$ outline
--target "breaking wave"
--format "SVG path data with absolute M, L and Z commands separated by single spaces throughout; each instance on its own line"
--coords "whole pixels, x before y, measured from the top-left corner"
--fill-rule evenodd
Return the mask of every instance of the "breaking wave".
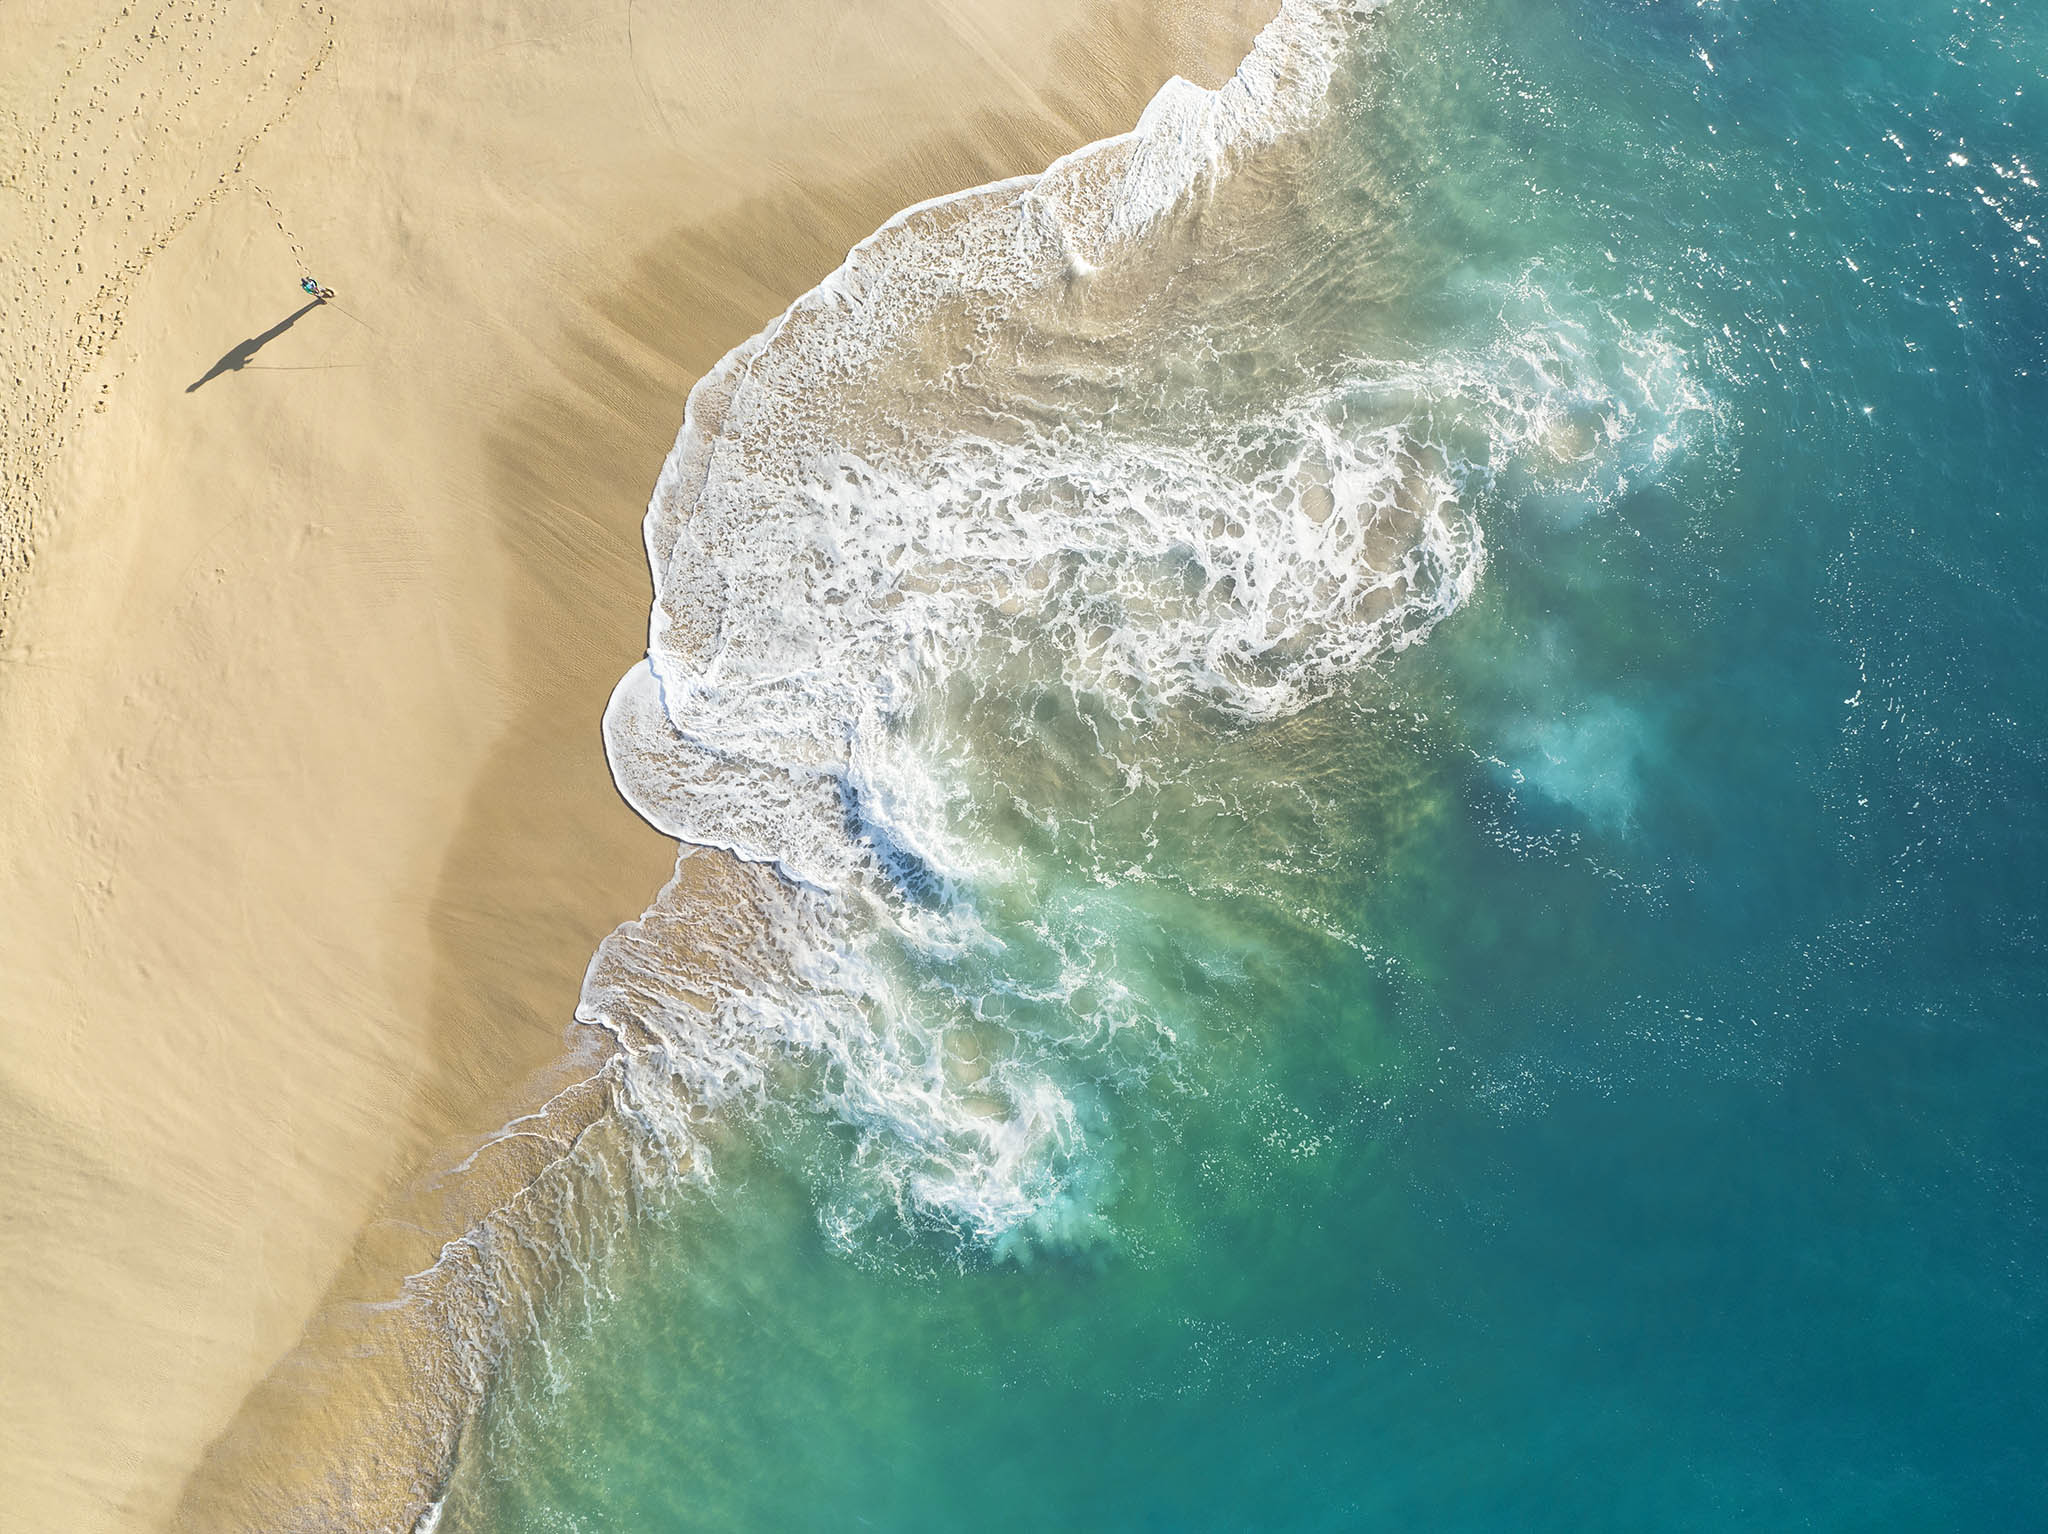
M 676 885 L 596 956 L 577 1016 L 617 1037 L 632 1070 L 685 1107 L 660 1131 L 695 1168 L 709 1164 L 687 1125 L 734 1102 L 792 1101 L 853 1133 L 821 1200 L 823 1220 L 851 1249 L 882 1214 L 989 1242 L 1057 1238 L 1090 1224 L 1087 1145 L 1105 1122 L 1106 1040 L 1147 1037 L 1153 1059 L 1173 1044 L 1118 975 L 1119 919 L 1114 899 L 1061 897 L 987 807 L 993 796 L 1029 819 L 1087 814 L 1091 795 L 1129 793 L 1163 768 L 1163 743 L 1194 732 L 1247 729 L 1313 704 L 1377 658 L 1419 641 L 1474 594 L 1486 557 L 1474 506 L 1511 464 L 1590 493 L 1669 452 L 1695 397 L 1675 349 L 1602 317 L 1561 313 L 1540 270 L 1500 284 L 1495 329 L 1458 352 L 1377 356 L 1334 340 L 1301 290 L 1301 271 L 1332 258 L 1304 210 L 1336 154 L 1344 67 L 1370 48 L 1370 7 L 1288 0 L 1231 82 L 1215 92 L 1172 81 L 1130 134 L 1086 147 L 1044 171 L 909 208 L 857 247 L 838 270 L 698 383 L 644 524 L 655 589 L 647 658 L 619 683 L 604 721 L 617 786 L 642 816 L 692 849 L 724 849 L 742 862 L 747 937 L 709 945 Z

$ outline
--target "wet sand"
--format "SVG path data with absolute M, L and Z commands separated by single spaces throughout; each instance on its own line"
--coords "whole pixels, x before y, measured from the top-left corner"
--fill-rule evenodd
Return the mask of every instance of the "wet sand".
M 637 522 L 693 378 L 831 268 L 852 242 L 908 202 L 1039 165 L 1081 142 L 1125 128 L 1171 72 L 1215 84 L 1243 54 L 1267 7 L 889 0 L 880 6 L 488 5 L 453 17 L 423 5 L 84 7 L 27 0 L 0 30 L 0 367 L 10 384 L 0 428 L 0 1369 L 0 1527 L 88 1530 L 162 1527 L 220 1435 L 262 1437 L 268 1375 L 327 1296 L 375 1296 L 452 1232 L 375 1218 L 395 1192 L 528 1103 L 560 1055 L 583 967 L 601 934 L 648 903 L 675 852 L 617 801 L 595 728 L 610 686 L 643 648 L 647 582 Z M 306 307 L 302 270 L 335 287 L 335 303 Z

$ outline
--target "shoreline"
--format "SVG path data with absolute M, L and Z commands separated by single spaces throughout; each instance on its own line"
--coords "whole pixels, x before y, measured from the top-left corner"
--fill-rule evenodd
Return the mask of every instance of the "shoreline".
M 1043 166 L 1080 143 L 1126 131 L 1167 74 L 1227 78 L 1270 7 L 1233 4 L 1119 19 L 1077 2 L 1059 25 L 994 2 L 895 6 L 850 84 L 838 52 L 862 46 L 785 17 L 719 34 L 677 79 L 648 70 L 712 23 L 690 16 L 622 40 L 568 26 L 525 37 L 517 15 L 477 19 L 473 37 L 398 5 L 306 27 L 309 86 L 211 191 L 202 164 L 174 188 L 196 206 L 127 279 L 132 293 L 50 442 L 38 558 L 6 614 L 0 759 L 12 784 L 0 909 L 27 913 L 1 951 L 8 1214 L 26 1237 L 4 1272 L 6 1373 L 46 1382 L 9 1400 L 0 1446 L 22 1517 L 78 1528 L 148 1528 L 233 1486 L 217 1474 L 198 1502 L 186 1471 L 223 1430 L 261 1447 L 293 1390 L 329 1449 L 350 1430 L 292 1380 L 328 1313 L 383 1291 L 436 1236 L 379 1213 L 394 1189 L 433 1187 L 432 1169 L 555 1084 L 580 972 L 602 932 L 644 906 L 674 850 L 618 802 L 595 737 L 604 696 L 644 639 L 647 577 L 637 522 L 692 379 L 836 266 L 850 245 L 908 204 Z M 224 343 L 279 321 L 294 256 L 341 290 L 335 312 L 300 317 L 222 377 L 194 384 Z M 807 72 L 841 89 L 807 114 L 749 115 L 740 85 L 694 125 L 683 107 L 721 57 L 778 109 Z M 208 35 L 184 51 L 225 81 L 243 37 Z M 46 6 L 21 35 L 88 34 Z M 7 260 L 24 261 L 21 207 L 0 218 Z M 121 41 L 74 55 L 52 121 L 85 67 Z M 616 102 L 620 42 L 638 94 Z M 678 232 L 645 242 L 650 205 Z M 0 54 L 0 81 L 37 73 Z M 545 122 L 527 103 L 552 82 Z

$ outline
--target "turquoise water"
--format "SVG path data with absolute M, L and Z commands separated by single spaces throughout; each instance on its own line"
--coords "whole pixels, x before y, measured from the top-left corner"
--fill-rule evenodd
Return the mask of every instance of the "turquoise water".
M 992 1167 L 847 1104 L 867 1057 L 799 1049 L 704 1133 L 716 1175 L 637 1216 L 609 1259 L 513 1353 L 462 1450 L 441 1530 L 2023 1528 L 2048 1526 L 2047 1133 L 2043 1133 L 2048 681 L 2043 616 L 2048 200 L 2048 20 L 1995 5 L 1400 3 L 1357 24 L 1324 113 L 1218 189 L 1205 227 L 1160 237 L 1136 360 L 1110 381 L 1048 370 L 1074 418 L 1149 409 L 1177 441 L 1312 407 L 1360 440 L 1392 425 L 1484 536 L 1485 569 L 1421 642 L 1302 671 L 1313 625 L 1244 663 L 1247 688 L 1308 678 L 1263 716 L 1211 690 L 1080 668 L 1073 616 L 988 630 L 897 729 L 939 792 L 926 820 L 849 807 L 889 876 L 849 924 L 876 1036 L 941 1039 L 968 1108 L 1035 1129 Z M 1139 564 L 1154 585 L 1199 587 L 1205 546 L 1183 540 Z M 1000 946 L 929 938 L 962 909 Z

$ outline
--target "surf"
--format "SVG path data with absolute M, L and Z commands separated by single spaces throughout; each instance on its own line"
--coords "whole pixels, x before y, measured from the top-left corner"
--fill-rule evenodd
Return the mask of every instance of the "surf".
M 1126 994 L 1124 1029 L 1158 1026 L 1100 960 L 1116 948 L 1100 921 L 1052 935 L 1030 913 L 1045 884 L 979 806 L 1008 794 L 1032 817 L 1088 816 L 1091 792 L 1129 793 L 1166 768 L 1162 745 L 1192 732 L 1251 729 L 1308 709 L 1381 659 L 1423 640 L 1478 590 L 1487 554 L 1476 506 L 1505 472 L 1597 492 L 1672 451 L 1671 426 L 1701 404 L 1670 341 L 1557 309 L 1541 271 L 1500 283 L 1495 323 L 1467 346 L 1373 351 L 1331 328 L 1299 274 L 1330 257 L 1308 188 L 1329 175 L 1342 94 L 1369 91 L 1374 7 L 1289 0 L 1221 90 L 1170 82 L 1130 134 L 1086 146 L 1044 171 L 907 208 L 696 385 L 643 526 L 654 591 L 647 658 L 620 681 L 603 719 L 607 756 L 622 796 L 679 843 L 739 859 L 753 936 L 707 965 L 669 894 L 600 951 L 576 1016 L 613 1037 L 654 1096 L 717 1112 L 781 1093 L 852 1132 L 853 1150 L 819 1188 L 821 1217 L 853 1251 L 880 1217 L 994 1249 L 1040 1219 L 1067 1220 L 1108 1123 L 1097 1080 L 1102 1025 L 1067 1005 L 1074 994 Z M 993 1005 L 1032 1012 L 1031 1028 L 972 1026 Z M 711 1150 L 682 1133 L 700 1171 Z

